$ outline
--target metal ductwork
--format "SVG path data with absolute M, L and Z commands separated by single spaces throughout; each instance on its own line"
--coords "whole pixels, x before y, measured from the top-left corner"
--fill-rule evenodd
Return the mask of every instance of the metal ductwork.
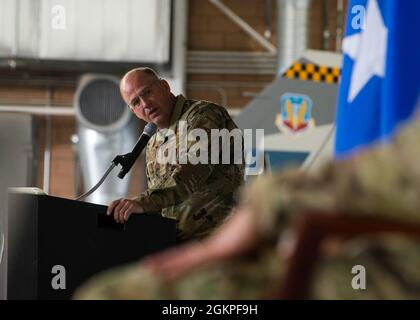
M 116 155 L 130 152 L 135 144 L 140 132 L 139 122 L 132 114 L 122 99 L 119 90 L 119 81 L 116 77 L 105 75 L 85 75 L 79 81 L 74 100 L 75 113 L 78 124 L 77 152 L 85 191 L 89 189 L 97 183 L 103 175 Z M 129 173 L 123 181 L 114 172 L 109 175 L 100 188 L 85 200 L 94 203 L 108 205 L 111 201 L 121 197 L 127 196 L 129 183 L 131 175 Z
M 309 0 L 277 0 L 278 20 L 278 47 L 277 51 L 278 55 L 278 68 L 280 75 L 284 70 L 285 68 L 289 67 L 292 62 L 300 57 L 304 53 L 307 48 L 308 30 L 308 20 Z

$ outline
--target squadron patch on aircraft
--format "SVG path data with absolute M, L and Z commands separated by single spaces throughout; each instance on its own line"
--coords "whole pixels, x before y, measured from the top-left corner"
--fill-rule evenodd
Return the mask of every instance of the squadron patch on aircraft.
M 296 134 L 307 130 L 315 126 L 315 122 L 311 115 L 312 105 L 312 101 L 309 96 L 300 94 L 290 93 L 286 93 L 281 96 L 280 102 L 281 106 L 281 112 L 276 115 L 275 121 L 275 125 L 279 130 L 283 132 Z

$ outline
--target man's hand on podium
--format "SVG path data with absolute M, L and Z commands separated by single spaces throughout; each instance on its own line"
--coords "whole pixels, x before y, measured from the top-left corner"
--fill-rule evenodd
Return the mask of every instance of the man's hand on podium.
M 119 223 L 125 223 L 129 218 L 132 213 L 143 213 L 144 211 L 142 207 L 135 201 L 130 199 L 120 198 L 122 199 L 115 200 L 111 202 L 107 210 L 107 215 L 113 215 L 116 222 Z

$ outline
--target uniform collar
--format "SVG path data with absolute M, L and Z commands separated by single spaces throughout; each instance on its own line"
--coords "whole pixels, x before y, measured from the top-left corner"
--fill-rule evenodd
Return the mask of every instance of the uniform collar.
M 183 109 L 186 99 L 182 94 L 181 94 L 176 97 L 176 101 L 174 109 L 171 116 L 170 123 L 170 129 L 173 129 L 177 126 L 176 125 L 182 114 Z

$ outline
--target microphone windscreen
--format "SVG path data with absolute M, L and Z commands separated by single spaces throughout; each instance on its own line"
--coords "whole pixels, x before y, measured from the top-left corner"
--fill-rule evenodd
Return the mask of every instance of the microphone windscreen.
M 144 134 L 145 134 L 149 136 L 150 137 L 156 132 L 157 128 L 157 127 L 154 123 L 150 122 L 149 123 L 148 122 L 144 128 L 143 133 Z

